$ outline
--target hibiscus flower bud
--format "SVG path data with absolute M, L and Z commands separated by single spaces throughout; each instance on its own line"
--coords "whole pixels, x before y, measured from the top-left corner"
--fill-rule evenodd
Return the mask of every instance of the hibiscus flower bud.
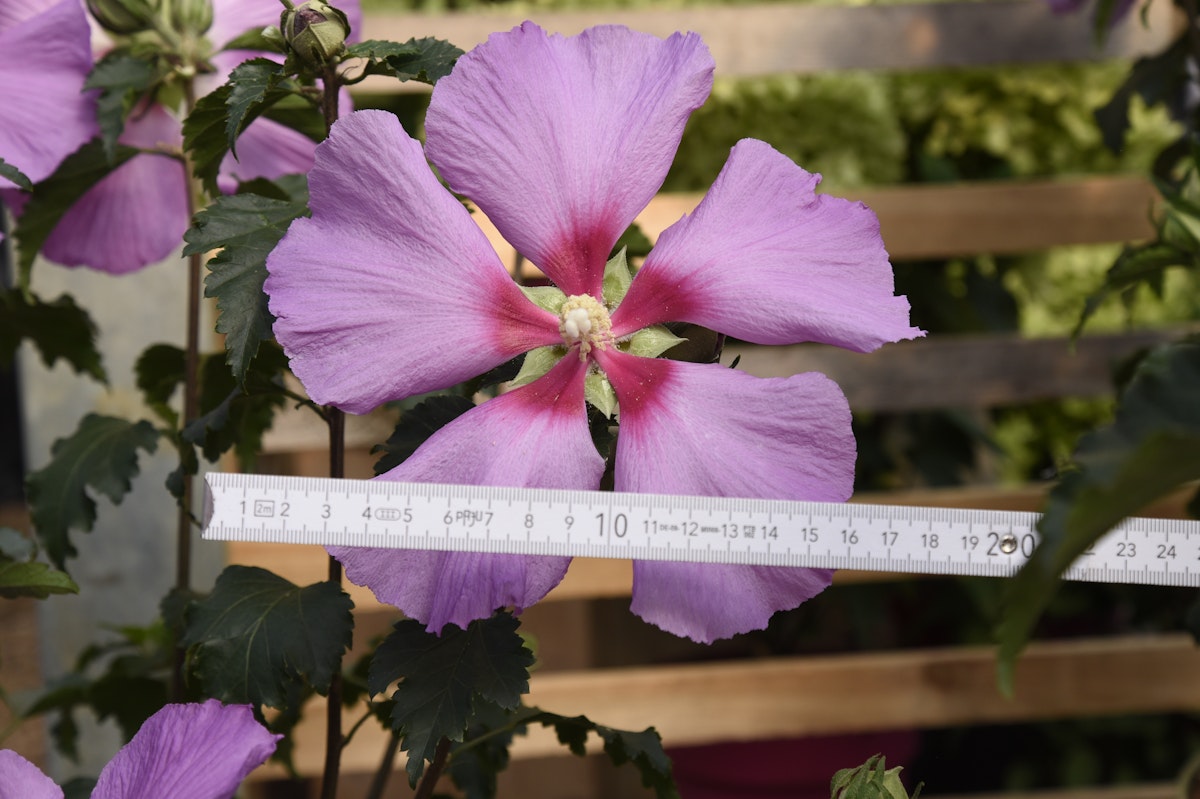
M 213 17 L 212 0 L 165 0 L 169 5 L 169 14 L 171 27 L 176 31 L 197 36 L 203 35 L 212 26 Z
M 313 67 L 322 67 L 344 50 L 344 43 L 350 32 L 348 18 L 343 12 L 320 0 L 309 0 L 282 12 L 280 29 L 290 49 L 304 62 Z
M 107 31 L 121 35 L 129 35 L 150 29 L 153 25 L 153 20 L 158 10 L 155 3 L 144 0 L 85 0 L 88 10 L 97 23 Z

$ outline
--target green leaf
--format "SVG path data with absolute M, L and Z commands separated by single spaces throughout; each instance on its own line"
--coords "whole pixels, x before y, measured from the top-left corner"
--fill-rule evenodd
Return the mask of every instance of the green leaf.
M 630 339 L 627 352 L 642 357 L 654 358 L 681 344 L 688 340 L 678 336 L 663 325 L 655 325 L 643 329 L 634 334 Z
M 518 708 L 521 695 L 528 691 L 528 670 L 535 659 L 517 631 L 520 622 L 510 613 L 499 613 L 488 619 L 472 621 L 465 630 L 449 625 L 438 635 L 428 632 L 420 622 L 407 619 L 396 624 L 394 632 L 378 647 L 369 669 L 368 684 L 372 694 L 383 693 L 393 682 L 401 681 L 393 697 L 392 728 L 403 737 L 402 748 L 410 754 L 406 766 L 411 785 L 415 785 L 442 738 L 462 742 L 474 712 L 492 704 L 508 710 Z
M 244 465 L 251 466 L 261 448 L 262 436 L 272 423 L 275 411 L 286 403 L 282 385 L 282 376 L 287 366 L 286 356 L 277 345 L 262 347 L 252 364 L 242 385 L 235 384 L 229 371 L 218 357 L 208 357 L 201 365 L 200 417 L 187 425 L 183 433 L 184 440 L 202 447 L 205 458 L 212 462 L 232 448 Z
M 353 636 L 352 601 L 340 586 L 326 581 L 302 588 L 266 570 L 254 567 L 228 566 L 220 576 L 210 596 L 191 605 L 184 645 L 191 647 L 194 670 L 207 695 L 229 703 L 253 703 L 279 708 L 287 707 L 294 683 L 302 680 L 324 695 Z
M 222 248 L 208 263 L 209 273 L 205 280 L 205 297 L 216 298 L 218 311 L 217 331 L 226 335 L 227 362 L 239 383 L 244 382 L 248 368 L 262 341 L 270 338 L 273 321 L 263 287 L 267 274 L 265 263 L 267 256 L 282 237 L 293 220 L 309 213 L 304 202 L 272 199 L 253 194 L 221 196 L 210 206 L 196 215 L 193 226 L 185 233 L 185 256 Z
M 525 354 L 519 371 L 510 383 L 510 388 L 516 388 L 530 383 L 543 376 L 569 352 L 565 347 L 557 345 L 550 345 L 534 349 Z
M 66 573 L 54 569 L 46 564 L 35 561 L 36 547 L 32 541 L 14 529 L 0 527 L 0 597 L 8 598 L 25 597 L 46 598 L 51 594 L 78 593 L 78 587 Z
M 0 178 L 4 178 L 14 183 L 17 187 L 26 191 L 31 191 L 33 187 L 32 181 L 14 165 L 7 162 L 0 158 Z
M 1063 571 L 1083 552 L 1127 516 L 1134 515 L 1147 504 L 1200 477 L 1200 338 L 1193 337 L 1158 349 L 1142 361 L 1120 400 L 1114 423 L 1082 438 L 1075 457 L 1077 467 L 1051 491 L 1039 529 L 1043 540 L 1030 560 L 1006 587 L 1006 599 L 999 630 L 1001 688 L 1011 691 L 1016 658 L 1032 633 L 1034 625 L 1057 588 Z
M 223 45 L 222 51 L 237 50 L 245 50 L 263 52 L 276 52 L 280 54 L 284 54 L 283 42 L 281 37 L 267 35 L 266 31 L 271 28 L 252 28 L 237 36 Z
M 53 175 L 37 185 L 16 226 L 14 234 L 19 246 L 17 263 L 22 277 L 19 282 L 26 286 L 35 258 L 58 223 L 77 200 L 97 183 L 139 153 L 135 148 L 117 145 L 111 159 L 106 153 L 103 143 L 97 139 L 86 144 L 63 161 Z
M 134 366 L 136 386 L 142 393 L 144 402 L 162 419 L 173 428 L 178 425 L 178 415 L 168 404 L 176 389 L 184 381 L 185 361 L 185 352 L 177 346 L 166 344 L 154 344 L 147 348 L 139 357 Z
M 1104 143 L 1113 153 L 1121 153 L 1124 147 L 1126 133 L 1130 127 L 1129 108 L 1133 96 L 1141 96 L 1148 107 L 1182 96 L 1187 78 L 1186 62 L 1189 56 L 1188 33 L 1181 34 L 1169 48 L 1155 55 L 1139 58 L 1130 71 L 1128 77 L 1106 105 L 1095 111 L 1095 117 L 1102 134 Z
M 620 730 L 600 725 L 583 716 L 567 717 L 528 707 L 527 723 L 539 723 L 544 726 L 553 727 L 559 740 L 575 754 L 581 756 L 586 755 L 586 741 L 589 734 L 596 734 L 603 742 L 604 751 L 614 765 L 632 763 L 640 773 L 643 786 L 653 789 L 658 799 L 678 799 L 679 795 L 673 779 L 670 760 L 662 746 L 661 737 L 653 727 L 637 732 Z
M 426 399 L 411 409 L 404 412 L 396 428 L 385 443 L 372 448 L 371 453 L 384 452 L 374 468 L 377 476 L 399 465 L 421 446 L 429 437 L 453 420 L 475 407 L 470 398 L 457 395 L 440 395 Z
M 217 197 L 221 195 L 217 182 L 221 163 L 229 149 L 226 133 L 226 125 L 229 118 L 228 101 L 233 89 L 228 84 L 224 84 L 198 100 L 183 124 L 184 149 L 190 153 L 195 177 L 199 179 L 208 195 Z
M 247 124 L 267 106 L 290 93 L 276 89 L 277 84 L 286 77 L 281 65 L 267 58 L 256 58 L 243 62 L 233 69 L 227 81 L 230 91 L 227 101 L 228 115 L 225 125 L 227 148 L 236 155 L 236 140 Z
M 1148 244 L 1126 246 L 1107 272 L 1102 286 L 1086 298 L 1084 308 L 1072 333 L 1074 337 L 1079 336 L 1090 317 L 1112 296 L 1127 293 L 1144 284 L 1160 284 L 1167 269 L 1194 264 L 1195 257 L 1170 244 L 1162 242 L 1153 242 Z
M 402 44 L 388 41 L 370 40 L 347 46 L 348 57 L 365 59 L 362 75 L 353 82 L 370 75 L 383 75 L 397 78 L 402 81 L 415 80 L 432 85 L 450 73 L 456 61 L 464 53 L 461 49 L 443 40 L 428 37 L 419 39 L 412 39 Z
M 105 154 L 110 159 L 115 157 L 119 137 L 123 131 L 126 118 L 139 98 L 147 94 L 163 77 L 158 64 L 158 59 L 149 60 L 137 56 L 126 50 L 118 49 L 110 52 L 97 62 L 84 84 L 84 89 L 99 90 L 97 101 L 97 121 L 99 125 Z
M 618 404 L 615 390 L 605 374 L 601 373 L 589 373 L 585 379 L 585 398 L 587 402 L 599 411 L 607 418 L 612 418 L 617 410 Z
M 96 518 L 96 504 L 89 491 L 98 492 L 118 504 L 131 488 L 131 479 L 138 474 L 138 450 L 152 452 L 156 449 L 159 433 L 148 421 L 131 422 L 125 419 L 89 414 L 82 419 L 76 431 L 68 437 L 57 440 L 52 447 L 50 463 L 29 475 L 26 486 L 33 525 L 52 562 L 61 568 L 67 558 L 78 553 L 67 537 L 70 529 L 91 530 Z
M 108 382 L 101 356 L 96 346 L 97 328 L 87 312 L 78 306 L 70 295 L 65 294 L 50 303 L 18 289 L 10 289 L 0 294 L 0 367 L 10 367 L 21 340 L 29 340 L 37 349 L 44 363 L 49 367 L 62 358 L 78 373 L 90 375 L 101 383 Z

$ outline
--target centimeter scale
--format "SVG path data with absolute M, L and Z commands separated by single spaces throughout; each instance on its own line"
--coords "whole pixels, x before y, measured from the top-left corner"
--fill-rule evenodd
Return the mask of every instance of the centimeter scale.
M 207 477 L 204 539 L 453 551 L 824 568 L 913 573 L 988 576 L 1011 576 L 1030 558 L 1038 542 L 1038 513 L 661 495 L 210 473 Z M 1200 587 L 1200 522 L 1129 517 L 1084 554 L 1063 575 L 1068 580 Z

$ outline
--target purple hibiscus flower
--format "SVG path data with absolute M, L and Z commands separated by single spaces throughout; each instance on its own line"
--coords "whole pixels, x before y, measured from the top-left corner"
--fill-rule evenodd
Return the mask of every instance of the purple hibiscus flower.
M 360 111 L 341 121 L 318 150 L 310 181 L 312 217 L 296 221 L 268 260 L 267 291 L 278 337 L 312 399 L 358 413 L 388 401 L 454 385 L 523 353 L 548 366 L 540 376 L 471 410 L 439 431 L 383 480 L 595 489 L 606 466 L 589 437 L 585 398 L 592 388 L 616 390 L 619 424 L 614 486 L 618 491 L 842 501 L 852 492 L 855 449 L 846 398 L 821 374 L 762 380 L 722 366 L 663 360 L 642 332 L 668 321 L 693 322 L 757 343 L 825 342 L 861 351 L 922 333 L 909 325 L 907 300 L 894 296 L 892 273 L 874 215 L 863 205 L 813 193 L 819 180 L 761 141 L 740 141 L 701 206 L 663 233 L 627 289 L 605 284 L 606 263 L 617 239 L 661 187 L 689 115 L 706 100 L 712 84 L 713 60 L 699 36 L 677 34 L 665 40 L 609 25 L 565 39 L 527 23 L 465 54 L 432 94 L 425 153 L 389 113 Z M 567 558 L 334 548 L 349 578 L 439 632 L 448 622 L 461 626 L 502 606 L 528 607 L 564 576 Z M 763 626 L 774 611 L 796 606 L 828 586 L 831 573 L 821 570 L 642 562 L 635 564 L 632 610 L 663 629 L 704 642 Z M 426 154 L 452 189 L 472 199 L 505 236 L 561 289 L 526 293 L 514 283 L 477 224 L 428 168 Z
M 126 145 L 157 151 L 137 155 L 88 190 L 66 213 L 44 243 L 43 254 L 52 261 L 67 266 L 86 266 L 113 274 L 129 273 L 165 259 L 178 246 L 190 222 L 187 198 L 189 187 L 183 163 L 179 159 L 183 141 L 181 120 L 168 108 L 151 102 L 133 112 L 119 140 Z M 315 143 L 304 135 L 272 120 L 260 118 L 247 127 L 238 140 L 238 160 L 228 155 L 222 165 L 219 185 L 223 191 L 233 192 L 239 180 L 306 172 L 311 166 Z M 224 45 L 248 30 L 278 24 L 281 7 L 278 0 L 213 0 L 213 23 L 205 35 L 218 51 L 209 59 L 216 72 L 199 76 L 195 82 L 198 96 L 214 90 L 225 81 L 230 71 L 245 59 L 272 55 L 247 51 L 220 51 Z M 357 32 L 362 20 L 358 2 L 354 0 L 342 4 Z M 84 72 L 91 68 L 91 54 L 85 41 L 88 62 Z M 36 129 L 40 132 L 48 126 L 40 122 Z
M 97 133 L 94 97 L 81 91 L 92 64 L 90 53 L 90 29 L 81 3 L 77 0 L 64 0 L 60 2 L 0 0 L 0 130 L 0 156 L 36 183 L 51 175 L 62 160 Z M 0 189 L 15 189 L 12 182 L 0 176 Z
M 167 705 L 148 719 L 133 738 L 104 768 L 91 795 L 93 799 L 230 799 L 245 777 L 273 753 L 281 736 L 270 733 L 254 719 L 250 706 L 227 706 L 214 699 L 200 704 Z M 0 750 L 0 796 L 27 799 L 63 799 L 63 790 L 30 762 L 11 750 Z

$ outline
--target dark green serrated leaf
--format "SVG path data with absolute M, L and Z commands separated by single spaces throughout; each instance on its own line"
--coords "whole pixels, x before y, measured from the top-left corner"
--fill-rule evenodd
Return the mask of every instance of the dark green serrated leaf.
M 57 224 L 78 199 L 98 182 L 137 154 L 136 149 L 117 144 L 111 158 L 106 155 L 103 143 L 97 139 L 86 144 L 63 161 L 53 175 L 37 185 L 16 226 L 14 236 L 18 243 L 18 268 L 26 278 L 31 270 L 34 259 Z M 20 284 L 27 284 L 27 279 L 21 279 Z
M 263 288 L 267 275 L 265 263 L 267 256 L 282 237 L 293 220 L 308 214 L 307 206 L 301 202 L 276 200 L 252 194 L 219 197 L 210 207 L 196 215 L 193 226 L 185 233 L 184 256 L 222 248 L 208 263 L 209 273 L 205 280 L 205 297 L 216 298 L 218 310 L 217 330 L 226 336 L 227 362 L 239 383 L 244 382 L 249 365 L 263 341 L 271 337 L 273 320 Z
M 1030 560 L 1006 586 L 1006 600 L 998 633 L 1001 687 L 1011 691 L 1016 657 L 1029 639 L 1036 622 L 1058 586 L 1062 572 L 1089 547 L 1127 516 L 1200 476 L 1200 338 L 1190 338 L 1161 348 L 1143 359 L 1121 398 L 1114 423 L 1082 438 L 1075 457 L 1077 467 L 1051 491 L 1039 529 L 1043 540 Z
M 1073 338 L 1079 336 L 1087 322 L 1098 309 L 1113 296 L 1126 293 L 1141 285 L 1162 281 L 1165 272 L 1170 269 L 1189 265 L 1194 262 L 1194 257 L 1174 246 L 1163 242 L 1153 242 L 1145 245 L 1126 246 L 1107 272 L 1102 286 L 1086 298 L 1084 308 L 1072 333 Z
M 225 132 L 228 148 L 236 157 L 236 140 L 247 124 L 267 106 L 287 95 L 286 92 L 274 91 L 277 83 L 286 76 L 280 64 L 265 58 L 256 58 L 241 63 L 231 72 L 227 82 L 230 92 L 227 101 L 228 115 L 225 126 Z M 257 106 L 257 112 L 251 113 Z
M 581 756 L 586 755 L 586 741 L 589 734 L 597 734 L 604 743 L 604 750 L 615 766 L 630 762 L 638 769 L 644 786 L 653 790 L 659 799 L 679 799 L 679 793 L 672 774 L 671 762 L 662 746 L 661 735 L 652 727 L 640 732 L 624 731 L 600 725 L 583 716 L 567 717 L 533 708 L 523 708 L 521 717 L 524 724 L 537 723 L 554 729 L 559 741 L 565 745 L 575 754 Z
M 404 412 L 397 426 L 387 441 L 372 448 L 372 454 L 379 452 L 385 453 L 374 466 L 375 474 L 379 475 L 396 467 L 410 456 L 432 435 L 453 420 L 475 407 L 470 398 L 456 395 L 441 395 L 423 401 L 411 409 Z
M 7 162 L 2 158 L 0 158 L 0 178 L 4 178 L 14 183 L 17 187 L 26 191 L 32 190 L 33 184 L 31 180 L 14 165 Z
M 347 47 L 347 56 L 365 59 L 362 76 L 383 75 L 396 78 L 402 81 L 415 80 L 433 85 L 441 78 L 449 74 L 458 58 L 463 54 L 462 50 L 446 41 L 430 37 L 418 39 L 414 38 L 404 43 L 375 40 L 364 41 Z
M 227 104 L 232 91 L 229 85 L 225 84 L 199 99 L 183 123 L 184 149 L 190 153 L 195 177 L 200 180 L 209 196 L 219 197 L 221 193 L 217 183 L 221 163 L 229 149 L 225 133 L 229 113 Z
M 402 748 L 409 753 L 406 769 L 411 785 L 415 785 L 441 739 L 462 741 L 476 709 L 488 704 L 515 710 L 528 687 L 528 670 L 534 659 L 517 630 L 520 622 L 510 613 L 499 613 L 488 619 L 472 621 L 465 630 L 449 625 L 438 635 L 429 632 L 416 620 L 402 620 L 376 651 L 367 680 L 372 694 L 383 693 L 393 682 L 401 681 L 392 698 L 395 702 L 391 721 L 393 730 L 403 736 Z
M 87 312 L 78 306 L 70 295 L 65 294 L 50 303 L 16 289 L 10 289 L 0 294 L 0 367 L 7 367 L 11 364 L 21 340 L 28 340 L 36 347 L 44 363 L 52 367 L 60 358 L 67 362 L 77 373 L 90 375 L 100 382 L 107 382 L 101 356 L 96 346 L 97 328 Z
M 263 347 L 246 374 L 243 386 L 236 384 L 229 370 L 219 357 L 207 357 L 201 365 L 200 384 L 200 402 L 201 416 L 187 425 L 182 435 L 185 441 L 201 447 L 205 458 L 211 462 L 232 449 L 244 465 L 251 468 L 261 447 L 262 436 L 271 425 L 276 411 L 287 402 L 282 387 L 282 376 L 287 366 L 287 358 L 277 345 Z
M 514 712 L 489 703 L 476 708 L 464 739 L 471 745 L 458 745 L 451 750 L 448 773 L 455 785 L 462 791 L 467 799 L 494 799 L 497 793 L 498 775 L 508 766 L 510 759 L 509 750 L 518 728 L 523 731 L 525 726 L 514 724 L 515 717 L 525 709 Z
M 156 59 L 150 60 L 136 56 L 124 50 L 112 50 L 97 62 L 84 84 L 85 89 L 98 90 L 97 105 L 97 118 L 106 157 L 114 159 L 119 136 L 124 131 L 125 120 L 138 99 L 151 90 L 162 78 Z
M 89 414 L 82 419 L 77 429 L 71 436 L 57 440 L 52 447 L 50 463 L 28 476 L 26 487 L 34 528 L 52 562 L 61 569 L 67 557 L 75 556 L 76 550 L 69 540 L 68 534 L 71 529 L 91 530 L 96 518 L 96 504 L 90 492 L 98 492 L 118 504 L 130 490 L 132 478 L 138 474 L 138 450 L 153 452 L 157 446 L 159 431 L 146 421 L 132 422 L 126 419 Z
M 144 403 L 173 428 L 178 425 L 178 415 L 168 404 L 171 397 L 184 379 L 185 363 L 185 352 L 177 346 L 166 344 L 154 344 L 142 352 L 135 364 L 135 376 L 136 386 L 142 392 Z
M 256 567 L 230 566 L 220 575 L 210 596 L 191 605 L 184 644 L 193 648 L 192 663 L 206 695 L 231 703 L 251 703 L 285 708 L 299 681 L 324 694 L 339 666 L 343 652 L 350 646 L 353 627 L 352 600 L 337 584 L 326 582 L 300 587 L 268 571 Z

